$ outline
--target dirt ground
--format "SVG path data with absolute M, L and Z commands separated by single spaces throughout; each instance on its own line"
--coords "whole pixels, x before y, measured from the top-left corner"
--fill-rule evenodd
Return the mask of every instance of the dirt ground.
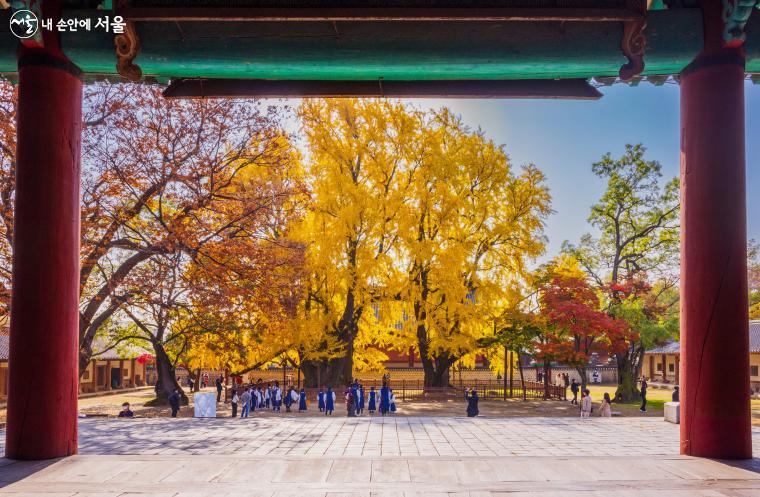
M 510 399 L 506 401 L 481 401 L 479 405 L 480 415 L 490 417 L 574 417 L 579 415 L 578 407 L 568 401 L 548 400 L 530 400 Z M 168 416 L 170 411 L 166 408 L 144 407 L 144 403 L 152 398 L 152 391 L 144 391 L 96 398 L 80 399 L 79 412 L 91 416 L 117 416 L 123 402 L 129 402 L 136 415 L 142 417 L 153 417 Z M 433 400 L 417 399 L 404 401 L 397 398 L 398 409 L 394 416 L 465 416 L 466 403 L 463 399 Z M 621 416 L 662 416 L 662 402 L 654 399 L 648 413 L 640 413 L 638 404 L 625 404 L 613 405 L 613 412 L 619 412 Z M 296 408 L 290 413 L 285 412 L 284 405 L 280 414 L 265 410 L 256 410 L 254 416 L 322 416 L 314 404 L 310 403 L 307 412 L 299 413 Z M 592 388 L 592 398 L 601 400 L 604 391 L 614 394 L 614 386 L 606 387 L 597 387 Z M 231 412 L 230 404 L 219 404 L 217 415 L 221 417 L 229 416 Z M 191 395 L 191 406 L 182 406 L 179 416 L 186 417 L 193 417 L 192 399 Z M 336 403 L 335 416 L 345 416 L 345 404 L 339 399 Z
M 480 415 L 490 417 L 574 417 L 579 415 L 578 407 L 568 401 L 548 400 L 530 400 L 510 399 L 506 401 L 483 401 L 479 403 Z M 137 417 L 163 417 L 171 415 L 168 408 L 145 407 L 144 403 L 154 398 L 151 388 L 119 394 L 79 399 L 79 412 L 88 416 L 117 416 L 123 402 L 129 402 Z M 466 404 L 463 399 L 435 400 L 414 399 L 405 401 L 397 400 L 398 411 L 393 415 L 400 416 L 436 416 L 440 417 L 465 415 Z M 661 417 L 663 413 L 663 404 L 671 399 L 672 390 L 650 388 L 648 394 L 648 413 L 639 412 L 639 401 L 621 404 L 613 403 L 612 410 L 616 415 L 627 417 Z M 303 413 L 294 412 L 286 413 L 284 407 L 280 414 L 265 410 L 255 412 L 254 416 L 323 416 L 311 402 L 307 411 Z M 594 414 L 598 413 L 598 405 L 605 392 L 613 396 L 615 389 L 615 385 L 596 385 L 590 387 L 595 408 Z M 752 400 L 752 424 L 760 427 L 760 400 Z M 231 411 L 230 404 L 218 404 L 218 417 L 230 416 Z M 179 415 L 183 417 L 193 417 L 192 396 L 191 406 L 182 406 Z M 337 400 L 335 416 L 345 416 L 345 404 Z M 5 422 L 5 408 L 0 413 L 0 422 Z M 210 388 L 204 391 L 211 392 Z

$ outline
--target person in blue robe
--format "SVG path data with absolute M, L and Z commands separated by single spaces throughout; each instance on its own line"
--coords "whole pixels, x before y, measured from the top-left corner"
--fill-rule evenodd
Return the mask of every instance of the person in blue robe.
M 321 388 L 320 389 L 318 393 L 318 406 L 319 412 L 324 412 L 325 408 L 325 394 Z
M 353 401 L 353 409 L 355 414 L 357 413 L 358 409 L 358 382 L 356 381 L 352 384 L 351 384 L 347 390 L 350 391 Z M 349 392 L 344 392 L 347 393 Z
M 285 395 L 284 398 L 284 403 L 286 408 L 286 412 L 290 412 L 293 399 L 292 398 L 291 392 L 292 391 L 288 390 Z
M 307 410 L 306 394 L 304 389 L 301 389 L 300 393 L 299 404 L 299 412 L 302 412 Z
M 374 386 L 370 388 L 370 389 L 368 401 L 368 410 L 370 414 L 374 414 L 374 413 L 376 409 L 376 392 Z
M 359 394 L 358 403 L 358 412 L 360 415 L 363 414 L 363 411 L 365 407 L 365 394 L 364 390 L 363 385 L 360 384 L 358 390 L 358 396 Z
M 479 414 L 478 403 L 479 400 L 476 388 L 469 391 L 465 390 L 465 397 L 468 403 L 467 410 L 467 417 L 475 417 Z
M 389 411 L 390 407 L 390 389 L 385 382 L 380 390 L 380 411 L 383 416 Z
M 332 387 L 328 387 L 327 391 L 325 395 L 325 415 L 330 415 L 334 412 L 334 407 L 335 395 L 332 389 Z

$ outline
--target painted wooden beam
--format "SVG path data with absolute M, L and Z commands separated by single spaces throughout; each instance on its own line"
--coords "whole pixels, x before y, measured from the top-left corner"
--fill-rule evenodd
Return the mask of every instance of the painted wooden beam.
M 616 76 L 625 59 L 619 49 L 623 23 L 496 22 L 178 22 L 136 22 L 142 50 L 135 61 L 146 75 L 162 81 L 171 78 L 221 78 L 287 80 L 451 80 L 462 79 L 485 80 L 579 78 Z M 697 9 L 674 9 L 648 13 L 646 64 L 644 74 L 678 74 L 702 48 L 702 16 Z M 62 33 L 62 44 L 66 53 L 86 74 L 115 76 L 116 72 L 113 35 L 101 31 Z M 755 15 L 746 26 L 747 71 L 760 72 L 760 19 Z M 17 72 L 15 43 L 0 43 L 0 72 L 13 73 Z M 0 12 L 0 29 L 6 26 Z M 12 36 L 1 31 L 0 36 Z

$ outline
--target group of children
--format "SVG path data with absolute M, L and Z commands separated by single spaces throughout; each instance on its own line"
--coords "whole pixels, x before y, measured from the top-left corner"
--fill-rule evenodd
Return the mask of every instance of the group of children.
M 248 386 L 239 396 L 236 389 L 233 389 L 231 401 L 232 413 L 232 417 L 237 417 L 238 404 L 242 407 L 240 417 L 247 417 L 258 408 L 259 410 L 270 409 L 274 412 L 280 412 L 283 404 L 285 405 L 286 412 L 290 412 L 293 404 L 298 404 L 298 412 L 307 410 L 306 399 L 306 394 L 304 388 L 297 392 L 292 386 L 284 393 L 279 384 L 276 380 L 273 385 L 268 383 L 266 387 L 260 386 Z
M 370 415 L 374 414 L 378 409 L 383 416 L 390 412 L 396 412 L 396 407 L 395 398 L 392 389 L 384 382 L 378 394 L 373 385 L 368 393 L 367 404 L 367 409 Z M 349 384 L 344 391 L 347 411 L 347 416 L 353 417 L 362 415 L 365 408 L 365 392 L 364 387 L 356 378 L 353 383 Z M 323 402 L 323 398 L 328 397 L 331 391 L 330 388 L 324 396 L 321 388 L 318 394 L 318 405 L 322 413 Z M 336 395 L 332 393 L 333 401 Z M 332 414 L 331 410 L 325 414 Z
M 266 387 L 260 386 L 248 386 L 239 396 L 236 389 L 233 389 L 231 401 L 232 417 L 237 417 L 238 406 L 241 406 L 240 418 L 246 417 L 257 409 L 270 409 L 274 412 L 281 412 L 281 406 L 285 404 L 286 412 L 291 412 L 292 404 L 298 404 L 298 412 L 307 411 L 307 396 L 304 388 L 299 391 L 290 386 L 284 394 L 277 380 L 273 385 L 268 383 Z M 378 395 L 374 386 L 370 388 L 367 405 L 368 414 L 374 414 L 378 407 L 382 415 L 396 411 L 396 405 L 392 390 L 384 383 Z M 348 385 L 344 393 L 346 402 L 348 416 L 353 417 L 362 414 L 365 408 L 365 392 L 363 386 L 356 379 L 352 384 Z M 331 386 L 325 389 L 321 387 L 317 395 L 317 401 L 319 412 L 323 412 L 327 415 L 332 415 L 335 408 L 336 395 Z

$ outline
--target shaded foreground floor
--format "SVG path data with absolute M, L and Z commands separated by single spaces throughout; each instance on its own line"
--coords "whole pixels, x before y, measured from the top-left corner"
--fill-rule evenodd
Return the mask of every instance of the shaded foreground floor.
M 697 496 L 760 496 L 760 458 L 736 464 L 678 456 L 678 427 L 653 418 L 588 419 L 568 418 L 441 418 L 423 417 L 369 418 L 268 418 L 194 420 L 196 419 L 82 420 L 80 424 L 81 455 L 57 461 L 29 462 L 0 461 L 0 495 L 104 497 L 148 496 L 177 497 L 220 496 L 229 497 L 280 496 L 377 496 L 518 497 L 640 495 Z M 760 447 L 760 431 L 754 431 L 755 447 Z
M 15 482 L 0 489 L 0 495 L 34 496 L 125 497 L 129 496 L 184 497 L 214 496 L 221 497 L 327 497 L 375 496 L 380 497 L 442 496 L 461 497 L 637 496 L 760 496 L 760 465 L 757 460 L 735 465 L 716 461 L 670 456 L 645 457 L 637 456 L 609 457 L 519 457 L 505 458 L 483 457 L 392 457 L 362 458 L 358 457 L 318 458 L 306 456 L 272 457 L 184 456 L 77 456 L 48 465 L 17 462 L 2 467 L 1 478 Z

